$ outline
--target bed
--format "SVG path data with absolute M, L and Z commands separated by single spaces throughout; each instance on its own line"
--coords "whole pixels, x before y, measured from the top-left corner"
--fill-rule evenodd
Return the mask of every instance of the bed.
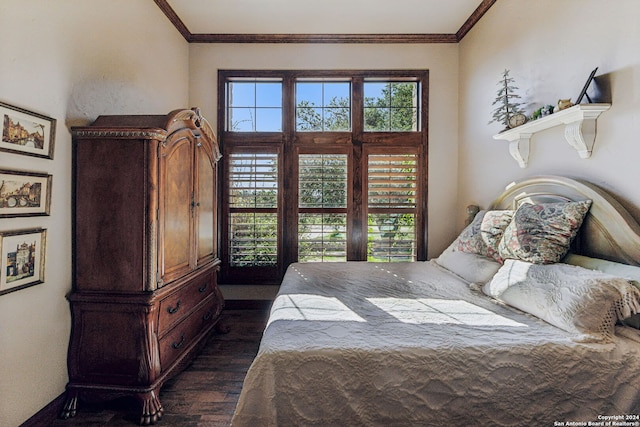
M 633 324 L 640 309 L 640 293 L 635 280 L 640 279 L 640 228 L 625 209 L 608 194 L 588 183 L 568 178 L 547 176 L 532 178 L 510 185 L 482 215 L 510 213 L 508 219 L 489 223 L 500 242 L 491 242 L 496 252 L 481 255 L 465 247 L 464 235 L 474 235 L 474 220 L 439 258 L 425 262 L 384 264 L 361 262 L 291 264 L 270 313 L 257 356 L 248 371 L 233 419 L 232 426 L 393 426 L 477 425 L 505 426 L 580 425 L 612 421 L 640 425 L 640 336 Z M 517 252 L 524 240 L 529 251 L 531 242 L 521 229 L 512 229 L 521 212 L 539 206 L 559 206 L 589 205 L 578 224 L 573 227 L 559 262 L 536 259 L 540 252 L 528 251 L 532 259 Z M 518 240 L 510 249 L 508 235 Z M 500 258 L 510 250 L 513 257 Z

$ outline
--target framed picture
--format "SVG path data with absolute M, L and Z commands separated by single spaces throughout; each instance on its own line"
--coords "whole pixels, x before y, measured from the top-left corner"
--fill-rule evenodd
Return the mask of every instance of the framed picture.
M 44 282 L 46 239 L 46 229 L 37 228 L 25 230 L 0 232 L 0 295 L 42 283 Z
M 587 91 L 590 85 L 593 80 L 598 69 L 598 67 L 596 67 L 590 74 L 577 99 L 576 100 L 575 104 L 580 104 L 583 98 L 586 97 L 590 104 L 592 102 L 590 97 L 588 96 Z
M 39 114 L 6 104 L 0 102 L 0 123 L 2 123 L 2 130 L 0 133 L 0 151 L 3 151 L 26 155 L 53 159 L 56 120 Z
M 46 174 L 5 170 L 0 170 L 0 218 L 7 217 L 35 216 L 50 215 L 51 186 L 52 176 Z

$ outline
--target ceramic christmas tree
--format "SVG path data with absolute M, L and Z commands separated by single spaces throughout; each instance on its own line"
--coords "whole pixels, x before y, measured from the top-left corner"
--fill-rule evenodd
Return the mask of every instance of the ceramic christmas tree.
M 511 117 L 517 114 L 522 114 L 521 105 L 520 103 L 513 101 L 520 98 L 520 96 L 513 92 L 518 89 L 514 84 L 514 79 L 508 75 L 510 70 L 505 69 L 505 70 L 502 76 L 502 80 L 498 82 L 499 89 L 497 92 L 497 96 L 492 105 L 497 105 L 497 106 L 493 113 L 493 118 L 489 123 L 497 122 L 505 125 L 505 128 L 509 128 L 509 121 Z

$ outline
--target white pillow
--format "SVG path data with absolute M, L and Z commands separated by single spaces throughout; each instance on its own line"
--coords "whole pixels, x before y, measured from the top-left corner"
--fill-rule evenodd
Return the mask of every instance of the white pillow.
M 493 277 L 491 281 L 485 284 L 482 289 L 483 293 L 494 298 L 499 299 L 502 294 L 508 287 L 518 283 L 526 282 L 527 276 L 531 263 L 525 262 L 521 262 L 517 260 L 507 259 Z
M 518 260 L 506 260 L 491 282 L 483 287 L 483 291 L 507 304 L 533 315 L 559 328 L 575 334 L 574 340 L 581 342 L 608 342 L 613 339 L 615 323 L 640 312 L 640 290 L 624 279 L 600 272 L 566 264 L 535 264 Z
M 634 285 L 640 288 L 640 267 L 611 261 L 574 254 L 569 254 L 564 258 L 563 262 L 573 265 L 579 266 L 593 270 L 597 270 L 611 275 L 624 278 L 628 280 Z M 640 315 L 635 315 L 621 321 L 625 325 L 640 329 Z
M 640 267 L 611 261 L 574 254 L 569 254 L 564 258 L 563 262 L 567 264 L 579 266 L 593 270 L 597 270 L 615 276 L 635 281 L 640 287 Z
M 434 260 L 437 264 L 461 278 L 469 284 L 473 283 L 483 285 L 492 279 L 492 278 L 500 268 L 501 264 L 492 259 L 476 254 L 459 251 L 455 249 L 456 242 L 453 242 L 439 257 Z

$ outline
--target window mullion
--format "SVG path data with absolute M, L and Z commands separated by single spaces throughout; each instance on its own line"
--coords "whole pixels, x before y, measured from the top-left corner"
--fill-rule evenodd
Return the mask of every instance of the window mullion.
M 298 221 L 297 207 L 298 203 L 298 190 L 297 186 L 298 178 L 297 155 L 294 145 L 295 133 L 295 76 L 287 73 L 283 80 L 283 146 L 280 179 L 279 184 L 283 190 L 280 195 L 279 204 L 280 231 L 279 250 L 281 257 L 280 267 L 283 274 L 287 266 L 297 260 L 297 229 L 295 225 Z
M 366 245 L 367 247 L 366 234 L 367 227 L 366 214 L 363 204 L 363 189 L 366 167 L 364 167 L 366 160 L 363 156 L 364 112 L 364 79 L 361 77 L 354 77 L 352 81 L 352 147 L 351 162 L 349 170 L 349 182 L 352 184 L 348 207 L 348 215 L 350 227 L 350 238 L 348 241 L 348 260 L 361 261 L 366 260 Z
M 362 142 L 362 138 L 364 127 L 364 84 L 363 86 L 364 79 L 361 77 L 354 77 L 352 80 L 352 100 L 351 104 L 352 112 L 352 137 L 354 141 Z

